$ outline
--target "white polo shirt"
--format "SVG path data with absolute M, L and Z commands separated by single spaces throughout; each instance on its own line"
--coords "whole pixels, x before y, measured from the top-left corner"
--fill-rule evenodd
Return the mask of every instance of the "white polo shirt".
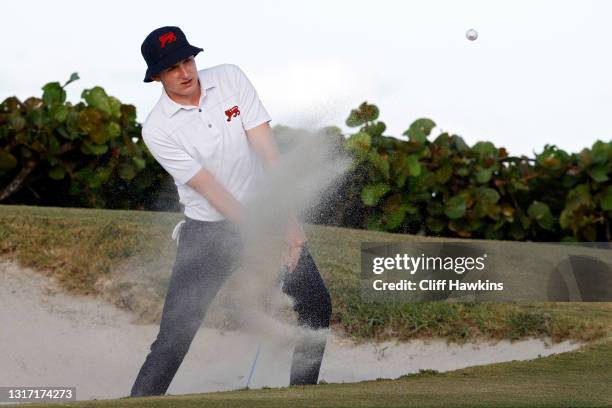
M 240 68 L 231 64 L 224 64 L 198 71 L 201 89 L 201 97 L 198 106 L 181 105 L 173 101 L 163 89 L 159 100 L 145 121 L 142 131 L 143 140 L 153 156 L 168 173 L 172 176 L 177 187 L 180 201 L 185 207 L 185 215 L 191 218 L 206 221 L 217 221 L 225 218 L 200 193 L 185 184 L 203 167 L 239 201 L 243 201 L 253 190 L 257 177 L 263 174 L 263 164 L 260 159 L 250 147 L 245 131 L 270 121 L 270 117 L 260 100 L 255 89 Z

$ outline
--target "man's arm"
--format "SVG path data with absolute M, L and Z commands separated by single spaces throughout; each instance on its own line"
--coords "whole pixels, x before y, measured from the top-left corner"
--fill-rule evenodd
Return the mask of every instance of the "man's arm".
M 211 204 L 228 219 L 238 225 L 242 220 L 242 213 L 241 206 L 237 199 L 219 183 L 217 181 L 211 173 L 204 169 L 200 169 L 186 184 L 204 196 Z M 267 122 L 252 129 L 246 131 L 249 141 L 256 152 L 263 160 L 267 168 L 274 167 L 278 161 L 278 150 L 274 141 L 271 128 Z
M 247 138 L 250 144 L 256 153 L 263 161 L 267 169 L 274 168 L 278 163 L 279 152 L 273 137 L 273 133 L 269 124 L 267 122 L 246 131 Z
M 266 168 L 271 169 L 278 165 L 279 154 L 270 125 L 267 122 L 246 131 L 249 142 L 256 153 L 263 161 Z M 287 243 L 289 247 L 289 258 L 288 262 L 290 270 L 293 270 L 297 264 L 301 250 L 306 241 L 306 236 L 295 215 L 290 215 L 287 221 Z
M 205 169 L 185 151 L 178 146 L 174 140 L 170 138 L 161 130 L 153 126 L 145 125 L 142 132 L 143 139 L 148 149 L 160 165 L 176 180 L 189 186 L 206 198 L 219 212 L 232 222 L 237 223 L 241 222 L 241 212 L 239 202 L 220 184 L 216 180 L 212 174 Z
M 219 183 L 210 172 L 204 169 L 200 169 L 186 184 L 198 192 L 212 204 L 224 216 L 235 224 L 240 224 L 242 221 L 242 213 L 241 206 L 237 199 Z

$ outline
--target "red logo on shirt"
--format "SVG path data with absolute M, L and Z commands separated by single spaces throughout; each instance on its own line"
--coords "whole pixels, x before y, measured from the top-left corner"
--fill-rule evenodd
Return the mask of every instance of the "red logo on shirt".
M 166 44 L 167 43 L 174 42 L 176 41 L 176 37 L 174 33 L 172 32 L 168 32 L 158 37 L 160 38 L 159 39 L 161 47 L 162 48 L 164 48 Z
M 225 115 L 227 116 L 227 121 L 230 122 L 232 118 L 237 116 L 240 115 L 240 110 L 239 112 L 238 106 L 233 106 L 233 107 L 225 111 Z

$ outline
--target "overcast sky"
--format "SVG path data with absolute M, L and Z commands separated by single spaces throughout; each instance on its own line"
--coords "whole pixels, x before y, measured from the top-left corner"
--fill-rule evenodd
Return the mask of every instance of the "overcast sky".
M 125 1 L 5 1 L 0 16 L 3 37 L 0 46 L 0 100 L 12 95 L 22 98 L 41 94 L 40 88 L 48 81 L 65 81 L 76 70 L 82 79 L 68 86 L 68 99 L 77 103 L 82 89 L 100 85 L 123 102 L 137 105 L 139 121 L 143 121 L 161 93 L 160 85 L 141 82 L 146 68 L 139 46 L 150 31 L 164 25 L 179 25 L 191 43 L 205 49 L 196 59 L 199 69 L 227 62 L 239 65 L 254 83 L 275 124 L 306 127 L 343 124 L 350 110 L 365 100 L 378 105 L 389 135 L 398 136 L 417 118 L 430 117 L 442 130 L 462 135 L 470 144 L 487 139 L 517 155 L 541 151 L 546 143 L 575 152 L 599 139 L 612 140 L 612 52 L 612 1 L 517 1 L 430 1 L 317 1 Z M 465 32 L 472 27 L 480 36 L 473 42 L 466 39 Z

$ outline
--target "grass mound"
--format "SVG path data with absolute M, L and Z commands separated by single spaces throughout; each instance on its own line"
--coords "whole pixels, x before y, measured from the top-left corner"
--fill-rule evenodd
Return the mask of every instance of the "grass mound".
M 18 262 L 55 278 L 68 291 L 80 294 L 97 295 L 118 306 L 136 313 L 142 322 L 154 322 L 159 319 L 171 268 L 174 261 L 176 248 L 170 236 L 173 227 L 183 216 L 177 213 L 14 206 L 2 205 L 0 209 L 0 257 Z M 534 336 L 549 336 L 555 341 L 567 339 L 590 341 L 603 338 L 612 332 L 612 303 L 450 303 L 434 302 L 391 304 L 370 304 L 361 301 L 359 285 L 360 242 L 365 241 L 392 242 L 413 242 L 432 238 L 310 225 L 306 227 L 311 249 L 332 296 L 333 308 L 332 327 L 357 341 L 443 337 L 460 343 L 478 338 L 503 339 L 519 339 Z

